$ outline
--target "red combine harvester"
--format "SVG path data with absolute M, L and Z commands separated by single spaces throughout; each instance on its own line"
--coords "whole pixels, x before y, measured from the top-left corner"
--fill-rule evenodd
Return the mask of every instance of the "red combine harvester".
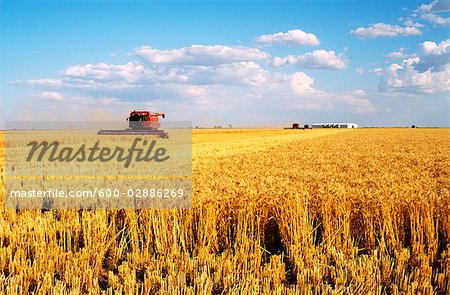
M 303 130 L 308 129 L 312 129 L 312 126 L 307 124 L 305 124 L 302 128 L 299 123 L 294 123 L 293 122 L 292 127 L 284 128 L 285 129 L 299 129 Z
M 133 110 L 127 119 L 129 122 L 129 128 L 122 130 L 99 130 L 98 133 L 100 135 L 156 135 L 162 138 L 168 138 L 168 133 L 163 130 L 159 130 L 161 125 L 159 121 L 159 117 L 165 118 L 165 113 L 152 113 L 148 111 L 140 110 Z

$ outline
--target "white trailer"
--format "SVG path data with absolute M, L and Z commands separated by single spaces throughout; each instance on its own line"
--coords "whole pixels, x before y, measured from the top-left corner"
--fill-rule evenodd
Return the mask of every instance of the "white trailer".
M 314 123 L 316 124 L 312 124 L 312 128 L 358 128 L 358 124 L 354 123 Z

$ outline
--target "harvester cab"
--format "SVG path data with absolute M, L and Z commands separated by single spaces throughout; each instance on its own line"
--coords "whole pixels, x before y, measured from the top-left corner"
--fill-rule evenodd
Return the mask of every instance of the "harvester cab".
M 129 128 L 132 129 L 145 129 L 156 130 L 160 128 L 159 116 L 160 117 L 165 118 L 165 114 L 163 113 L 152 113 L 148 111 L 145 111 L 135 110 L 130 113 L 130 115 L 127 119 L 129 122 Z

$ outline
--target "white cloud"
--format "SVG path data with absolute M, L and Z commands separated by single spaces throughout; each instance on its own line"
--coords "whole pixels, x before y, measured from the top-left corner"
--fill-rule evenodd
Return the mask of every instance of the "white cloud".
M 363 67 L 357 67 L 356 69 L 355 67 L 355 72 L 359 75 L 363 75 L 365 70 Z
M 425 12 L 445 12 L 450 11 L 450 1 L 446 0 L 442 1 L 434 1 L 429 4 L 422 4 L 418 9 L 418 11 Z
M 148 84 L 150 79 L 156 77 L 156 74 L 152 72 L 152 70 L 144 67 L 141 63 L 133 62 L 129 62 L 125 64 L 119 65 L 103 63 L 79 65 L 70 66 L 61 72 L 62 77 L 55 79 L 34 79 L 23 81 L 15 81 L 14 83 L 24 84 L 32 86 L 39 86 L 55 88 L 98 89 L 102 88 L 107 89 L 120 89 L 136 87 L 140 87 L 145 78 Z
M 275 56 L 270 62 L 269 60 L 269 64 L 273 65 L 275 67 L 281 67 L 285 66 L 289 64 L 289 56 L 285 57 L 281 57 Z M 294 57 L 293 55 L 292 57 Z
M 214 66 L 191 68 L 186 72 L 187 82 L 198 84 L 213 84 L 218 83 L 222 84 L 243 85 L 260 85 L 268 81 L 270 74 L 259 66 L 261 65 L 254 62 L 235 62 L 237 63 L 221 64 L 223 65 Z
M 405 57 L 404 48 L 400 48 L 399 51 L 390 52 L 389 54 L 385 55 L 385 57 L 393 59 L 396 59 Z
M 135 54 L 142 58 L 146 61 L 153 64 L 166 64 L 189 65 L 213 65 L 244 61 L 255 61 L 269 58 L 269 54 L 256 48 L 250 48 L 242 46 L 233 46 L 215 45 L 211 46 L 207 45 L 192 45 L 192 46 L 168 50 L 163 50 L 155 49 L 149 46 L 142 46 L 135 50 Z
M 387 24 L 381 23 L 376 23 L 366 28 L 360 27 L 350 32 L 353 35 L 363 39 L 371 39 L 381 37 L 392 37 L 412 35 L 422 35 L 422 32 L 416 27 L 409 26 L 403 27 L 396 25 Z
M 255 43 L 263 45 L 288 45 L 311 46 L 318 46 L 320 43 L 319 39 L 315 35 L 311 33 L 307 33 L 298 29 L 293 30 L 289 30 L 287 33 L 281 32 L 269 35 L 261 35 L 255 39 Z
M 415 16 L 419 16 L 420 18 L 438 26 L 446 26 L 450 25 L 450 17 L 441 16 L 443 12 L 444 13 L 450 11 L 450 1 L 446 0 L 442 1 L 434 1 L 429 4 L 422 4 L 419 8 L 415 10 Z
M 290 84 L 295 94 L 300 95 L 308 94 L 316 92 L 316 91 L 312 86 L 314 82 L 314 79 L 313 79 L 304 73 L 302 72 L 294 72 L 290 77 Z
M 397 59 L 402 58 L 411 57 L 414 55 L 409 55 L 405 53 L 406 49 L 404 47 L 400 47 L 398 51 L 393 51 L 384 56 L 391 59 Z
M 362 89 L 356 89 L 355 91 L 354 89 L 351 93 L 357 96 L 366 96 L 366 92 Z
M 105 89 L 112 90 L 117 89 L 138 88 L 144 86 L 168 81 L 173 82 L 176 78 L 181 81 L 186 78 L 180 73 L 174 73 L 173 69 L 150 68 L 139 62 L 129 62 L 125 64 L 109 64 L 105 63 L 78 65 L 70 66 L 61 72 L 62 77 L 55 79 L 32 79 L 24 81 L 13 81 L 14 84 L 23 84 L 31 86 L 36 86 L 56 88 L 93 89 Z
M 422 72 L 417 71 L 415 67 L 421 61 L 420 57 L 413 57 L 405 60 L 400 64 L 391 64 L 383 73 L 379 86 L 379 91 L 395 92 L 418 93 L 430 94 L 448 91 L 450 90 L 450 81 L 448 78 L 450 75 L 450 67 L 447 65 L 443 71 L 437 72 L 432 72 L 430 69 L 426 71 Z
M 394 63 L 389 66 L 383 72 L 380 68 L 381 79 L 379 85 L 379 90 L 389 92 L 398 92 L 424 94 L 429 94 L 445 92 L 450 90 L 450 81 L 448 78 L 450 75 L 450 38 L 437 44 L 431 41 L 425 41 L 419 45 L 420 52 L 416 55 L 410 55 L 400 63 Z
M 407 19 L 402 23 L 406 26 L 409 27 L 413 27 L 420 28 L 424 27 L 424 25 L 420 23 L 412 21 L 412 20 L 408 18 L 409 19 Z
M 24 84 L 28 86 L 39 86 L 58 87 L 62 87 L 64 84 L 62 80 L 61 79 L 45 78 L 42 78 L 38 79 L 32 79 L 24 81 L 16 80 L 17 81 L 12 81 L 11 84 Z
M 275 67 L 279 67 L 289 65 L 295 65 L 300 68 L 323 69 L 347 69 L 348 61 L 344 55 L 340 54 L 336 55 L 335 51 L 316 50 L 300 56 L 289 55 L 285 57 L 275 57 L 271 62 Z
M 93 90 L 117 90 L 124 89 L 139 88 L 143 86 L 140 84 L 134 84 L 118 80 L 114 81 L 98 81 L 83 79 L 70 79 L 64 77 L 56 79 L 41 79 L 19 80 L 10 82 L 15 85 L 20 85 L 33 86 L 42 88 L 65 89 Z
M 270 73 L 262 68 L 258 63 L 252 62 L 238 62 L 207 66 L 179 65 L 169 65 L 154 67 L 148 67 L 140 63 L 134 62 L 130 62 L 120 65 L 102 63 L 70 66 L 61 72 L 62 77 L 58 79 L 35 79 L 24 81 L 15 81 L 16 84 L 23 84 L 31 86 L 36 86 L 56 88 L 67 88 L 93 90 L 105 89 L 107 90 L 132 89 L 149 87 L 153 85 L 157 85 L 173 83 L 202 85 L 213 84 L 242 85 L 260 85 L 266 82 L 270 79 Z
M 429 22 L 436 25 L 442 26 L 446 26 L 450 25 L 450 19 L 449 17 L 445 18 L 437 14 L 433 13 L 425 13 L 420 15 L 420 18 Z
M 436 72 L 444 70 L 449 67 L 450 61 L 450 38 L 437 44 L 435 42 L 427 41 L 424 42 L 419 45 L 422 54 L 419 62 L 415 65 L 415 69 L 421 72 L 429 70 Z
M 420 44 L 421 49 L 423 54 L 426 55 L 439 55 L 446 54 L 450 53 L 450 38 L 439 43 L 439 45 L 438 45 L 434 42 L 430 41 L 426 41 Z
M 377 76 L 378 76 L 382 75 L 383 71 L 383 69 L 381 68 L 375 68 L 370 70 L 369 71 L 369 72 Z
M 41 92 L 38 97 L 44 100 L 61 101 L 63 101 L 63 95 L 57 92 L 43 91 L 45 92 Z
M 348 112 L 373 112 L 375 108 L 362 90 L 358 90 L 347 93 L 334 93 L 321 90 L 315 88 L 313 78 L 302 72 L 297 72 L 290 74 L 279 72 L 269 72 L 261 68 L 258 64 L 251 62 L 243 62 L 214 66 L 200 66 L 190 67 L 191 72 L 182 72 L 188 79 L 182 82 L 175 78 L 154 84 L 148 84 L 144 88 L 132 87 L 133 98 L 140 97 L 148 97 L 150 93 L 162 93 L 161 98 L 170 97 L 166 104 L 159 102 L 151 106 L 156 109 L 165 108 L 170 108 L 172 113 L 176 112 L 177 108 L 194 109 L 201 111 L 216 110 L 232 110 L 237 103 L 250 109 L 273 104 L 275 96 L 280 107 L 295 105 L 294 108 L 304 109 L 331 110 L 338 110 Z M 109 107 L 117 112 L 121 109 L 133 107 L 132 101 L 122 98 L 116 98 L 115 93 L 120 95 L 120 88 L 108 89 L 109 96 L 105 96 L 105 91 L 99 88 L 93 88 L 87 93 L 70 97 L 64 100 L 74 112 L 84 112 L 91 109 L 100 111 Z M 79 84 L 78 80 L 63 79 L 65 84 L 61 89 L 69 88 L 72 93 Z M 72 68 L 71 74 L 83 75 L 83 81 L 88 80 L 89 71 Z M 120 76 L 115 76 L 119 84 L 123 83 Z M 158 100 L 154 95 L 150 95 L 152 101 Z M 110 77 L 110 73 L 103 73 L 106 77 Z M 98 72 L 94 72 L 94 76 L 98 76 Z M 47 93 L 46 97 L 51 97 Z
M 128 63 L 121 65 L 110 64 L 104 63 L 80 65 L 71 66 L 67 68 L 63 71 L 63 76 L 81 79 L 88 79 L 98 81 L 103 81 L 122 80 L 130 82 L 136 81 L 141 75 L 145 74 L 146 70 L 143 65 L 144 64 L 133 62 L 128 62 Z
M 237 104 L 250 110 L 263 109 L 269 107 L 277 108 L 279 100 L 281 108 L 295 104 L 296 108 L 351 112 L 367 112 L 375 109 L 369 99 L 360 91 L 344 93 L 334 93 L 314 88 L 314 79 L 303 72 L 286 73 L 277 71 L 272 68 L 267 69 L 263 66 L 270 55 L 258 49 L 240 46 L 234 47 L 218 45 L 214 46 L 193 45 L 188 47 L 170 50 L 158 50 L 143 46 L 134 52 L 146 61 L 130 61 L 123 64 L 93 63 L 69 66 L 60 72 L 60 77 L 49 79 L 36 79 L 14 82 L 19 84 L 58 91 L 45 91 L 41 97 L 50 100 L 58 100 L 64 94 L 64 101 L 52 106 L 61 109 L 66 105 L 75 113 L 82 113 L 92 109 L 101 114 L 110 107 L 116 113 L 131 108 L 141 102 L 141 107 L 146 106 L 150 99 L 152 109 L 161 109 L 168 110 L 173 114 L 180 114 L 189 109 L 195 116 L 197 111 L 232 111 Z M 343 69 L 347 67 L 348 61 L 343 54 L 338 54 L 333 51 L 317 50 L 298 56 L 277 57 L 269 62 L 279 62 L 278 66 L 285 66 L 291 64 L 298 67 L 318 69 Z

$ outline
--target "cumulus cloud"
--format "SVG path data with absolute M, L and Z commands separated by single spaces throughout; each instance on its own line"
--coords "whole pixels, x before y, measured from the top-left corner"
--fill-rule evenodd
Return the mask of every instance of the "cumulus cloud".
M 293 30 L 289 30 L 288 32 L 279 32 L 274 34 L 268 35 L 261 35 L 255 39 L 255 43 L 263 45 L 288 45 L 311 46 L 318 46 L 320 43 L 319 39 L 315 35 L 311 33 L 307 33 L 298 29 Z
M 59 77 L 35 79 L 14 82 L 46 90 L 38 97 L 48 100 L 47 104 L 60 99 L 64 101 L 51 106 L 55 108 L 62 108 L 64 104 L 71 104 L 75 112 L 82 112 L 95 106 L 97 101 L 100 108 L 111 107 L 117 110 L 130 107 L 138 101 L 147 102 L 149 98 L 156 103 L 150 107 L 169 109 L 172 113 L 181 113 L 185 110 L 205 111 L 212 110 L 233 110 L 237 103 L 250 109 L 270 106 L 275 108 L 274 102 L 282 101 L 282 105 L 290 107 L 293 101 L 298 108 L 352 112 L 364 112 L 376 110 L 369 99 L 360 91 L 344 93 L 327 92 L 314 87 L 314 78 L 302 72 L 288 73 L 265 68 L 265 64 L 272 63 L 278 67 L 292 65 L 300 68 L 321 69 L 345 69 L 349 63 L 346 57 L 333 51 L 317 50 L 299 56 L 291 55 L 269 60 L 269 54 L 258 49 L 241 46 L 209 45 L 194 45 L 186 47 L 168 50 L 160 50 L 143 45 L 134 51 L 135 60 L 119 64 L 101 62 L 73 65 L 62 70 Z
M 389 92 L 421 93 L 426 94 L 440 93 L 450 90 L 450 81 L 448 78 L 450 75 L 450 38 L 437 43 L 430 41 L 425 41 L 419 45 L 419 53 L 413 55 L 405 56 L 401 63 L 393 63 L 384 70 L 379 69 L 377 72 L 381 77 L 379 85 L 379 90 Z M 405 51 L 401 50 L 402 54 Z
M 375 109 L 370 101 L 361 90 L 347 93 L 336 93 L 323 91 L 315 88 L 313 78 L 302 72 L 295 72 L 291 74 L 280 72 L 268 72 L 255 62 L 241 62 L 213 66 L 199 66 L 189 67 L 190 72 L 180 71 L 175 72 L 188 80 L 173 77 L 172 80 L 162 80 L 157 83 L 145 85 L 141 88 L 136 86 L 140 82 L 125 76 L 134 85 L 132 89 L 133 99 L 143 93 L 144 97 L 148 97 L 150 93 L 160 93 L 159 98 L 170 97 L 173 103 L 169 104 L 156 103 L 156 107 L 173 108 L 171 112 L 175 112 L 177 108 L 191 108 L 201 110 L 232 110 L 238 102 L 240 106 L 257 107 L 261 104 L 270 105 L 274 103 L 273 98 L 282 99 L 281 105 L 293 105 L 299 109 L 339 110 L 349 112 L 371 112 Z M 131 106 L 131 102 L 126 99 L 116 99 L 114 95 L 120 95 L 119 88 L 110 89 L 105 86 L 110 96 L 105 96 L 105 91 L 99 88 L 98 85 L 107 85 L 113 81 L 102 82 L 103 76 L 118 80 L 114 83 L 120 84 L 125 83 L 123 75 L 116 75 L 109 73 L 104 73 L 99 77 L 99 72 L 91 71 L 91 67 L 83 68 L 76 67 L 61 72 L 72 76 L 63 78 L 61 90 L 68 89 L 72 92 L 81 85 L 85 87 L 80 81 L 92 81 L 88 78 L 91 73 L 98 80 L 96 86 L 87 93 L 76 96 L 71 96 L 70 103 L 75 104 L 77 112 L 91 107 L 97 99 L 100 105 L 117 106 L 117 109 Z M 57 92 L 48 91 L 41 96 L 50 99 L 58 99 Z M 102 70 L 110 67 L 113 71 L 118 69 L 120 65 L 114 65 L 114 67 L 101 66 Z M 153 101 L 158 100 L 155 95 L 150 95 Z M 43 83 L 38 86 L 43 87 Z
M 38 97 L 44 100 L 59 101 L 63 101 L 63 95 L 57 92 L 43 91 L 45 92 L 41 92 Z
M 425 12 L 445 12 L 450 11 L 450 1 L 446 0 L 442 1 L 434 1 L 429 4 L 422 4 L 418 9 L 418 11 Z
M 92 64 L 78 65 L 71 66 L 67 68 L 62 72 L 66 77 L 70 77 L 74 78 L 94 80 L 100 81 L 123 80 L 127 81 L 132 82 L 136 80 L 141 76 L 146 73 L 146 69 L 144 68 L 143 64 L 134 62 L 129 62 L 122 65 L 109 64 L 105 63 Z
M 440 55 L 447 54 L 450 52 L 450 47 L 449 49 L 450 43 L 450 39 L 448 39 L 443 41 L 438 45 L 434 42 L 430 41 L 426 41 L 420 44 L 420 47 L 424 55 L 432 55 L 436 56 Z
M 137 86 L 135 83 L 143 76 L 148 74 L 148 70 L 144 68 L 140 63 L 130 62 L 122 65 L 109 64 L 105 63 L 78 65 L 70 66 L 61 72 L 62 76 L 63 77 L 57 78 L 32 79 L 24 81 L 14 81 L 15 84 L 23 84 L 31 86 L 38 86 L 56 88 L 78 88 L 82 89 L 101 88 L 119 89 L 128 87 Z
M 450 17 L 441 16 L 443 12 L 444 13 L 450 11 L 450 1 L 446 0 L 442 1 L 434 1 L 429 4 L 422 4 L 419 8 L 415 10 L 415 15 L 420 17 L 420 18 L 438 26 L 446 26 L 450 25 Z
M 430 94 L 448 91 L 450 90 L 450 81 L 448 78 L 450 75 L 450 68 L 447 63 L 444 70 L 437 72 L 433 72 L 429 69 L 423 72 L 419 72 L 416 67 L 421 61 L 420 57 L 414 57 L 403 60 L 401 64 L 391 64 L 382 74 L 379 86 L 379 91 L 396 92 L 417 93 Z
M 260 85 L 268 81 L 270 75 L 266 70 L 262 69 L 260 65 L 254 62 L 238 62 L 236 63 L 223 64 L 216 66 L 200 67 L 188 68 L 189 72 L 185 72 L 188 83 L 203 84 L 214 84 L 216 83 L 238 85 Z
M 377 23 L 367 27 L 360 27 L 356 29 L 351 31 L 350 33 L 355 36 L 362 39 L 372 39 L 380 37 L 392 37 L 412 35 L 422 35 L 422 32 L 418 28 L 414 26 L 410 26 L 402 27 L 401 26 L 382 23 Z
M 441 26 L 446 26 L 450 25 L 450 18 L 447 17 L 447 18 L 441 16 L 437 14 L 431 13 L 423 13 L 425 14 L 421 14 L 420 16 L 422 19 L 427 21 L 433 24 Z
M 291 75 L 290 79 L 290 83 L 293 90 L 295 94 L 300 95 L 302 95 L 316 92 L 316 91 L 312 86 L 314 82 L 314 79 L 313 79 L 304 73 L 302 72 L 296 72 Z
M 449 67 L 450 61 L 450 38 L 437 44 L 435 42 L 427 41 L 424 42 L 419 45 L 421 52 L 421 56 L 420 60 L 415 65 L 415 69 L 420 72 L 424 72 L 429 70 L 432 72 L 436 72 L 443 71 Z
M 369 71 L 369 72 L 377 76 L 378 76 L 382 75 L 383 71 L 383 69 L 381 68 L 375 68 L 370 70 Z
M 404 47 L 400 47 L 398 51 L 393 51 L 384 56 L 391 59 L 397 59 L 402 58 L 411 57 L 414 55 L 410 55 L 406 54 L 406 49 Z
M 23 84 L 31 86 L 37 86 L 55 88 L 66 88 L 92 90 L 99 89 L 111 90 L 128 89 L 134 89 L 172 83 L 201 85 L 216 84 L 239 85 L 260 85 L 266 82 L 270 79 L 270 73 L 262 68 L 258 63 L 252 62 L 238 62 L 207 66 L 179 65 L 168 65 L 164 67 L 147 67 L 140 63 L 130 62 L 122 65 L 102 63 L 71 66 L 62 71 L 62 77 L 58 79 L 34 79 L 23 81 L 15 81 L 14 84 Z
M 269 58 L 269 54 L 258 49 L 241 46 L 233 46 L 215 45 L 211 46 L 207 45 L 193 45 L 191 46 L 168 50 L 163 50 L 155 49 L 149 46 L 142 46 L 135 50 L 135 54 L 148 62 L 154 64 L 166 64 L 189 65 L 214 65 L 226 63 L 246 61 L 255 61 Z
M 61 79 L 47 78 L 40 78 L 38 79 L 31 79 L 24 81 L 23 81 L 18 80 L 10 82 L 12 84 L 24 84 L 28 86 L 40 86 L 57 87 L 61 87 L 65 85 Z
M 271 62 L 272 66 L 279 67 L 290 65 L 294 65 L 300 68 L 323 69 L 347 69 L 348 61 L 344 55 L 340 54 L 336 55 L 336 51 L 316 50 L 299 56 L 289 55 L 285 57 L 275 57 Z
M 56 88 L 93 89 L 111 89 L 109 90 L 137 88 L 148 85 L 164 82 L 182 82 L 188 79 L 177 69 L 170 68 L 166 69 L 155 67 L 146 67 L 142 62 L 130 62 L 123 64 L 113 64 L 103 63 L 79 65 L 70 66 L 63 70 L 60 78 L 44 79 L 32 79 L 24 81 L 13 81 L 12 84 L 23 84 L 31 86 L 36 86 Z

